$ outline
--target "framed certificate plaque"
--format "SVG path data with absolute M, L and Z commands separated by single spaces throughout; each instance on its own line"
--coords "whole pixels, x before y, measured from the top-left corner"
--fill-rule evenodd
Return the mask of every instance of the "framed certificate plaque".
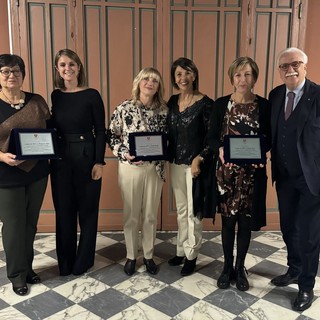
M 129 133 L 129 149 L 130 155 L 135 156 L 135 159 L 132 161 L 146 161 L 163 160 L 167 160 L 167 135 L 162 132 L 137 132 L 133 133 Z
M 15 154 L 17 160 L 44 159 L 55 159 L 59 158 L 57 151 L 57 135 L 56 130 L 52 129 L 32 129 L 16 128 L 11 130 L 11 134 L 9 146 L 9 152 Z
M 243 164 L 266 164 L 266 140 L 264 136 L 260 135 L 224 135 L 224 158 L 226 163 Z

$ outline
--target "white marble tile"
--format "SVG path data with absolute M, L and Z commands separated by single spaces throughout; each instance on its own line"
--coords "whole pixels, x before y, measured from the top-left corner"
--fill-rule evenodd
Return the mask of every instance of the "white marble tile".
M 3 320 L 25 320 L 30 319 L 30 318 L 26 316 L 21 313 L 16 309 L 12 307 L 10 307 L 0 310 L 0 319 Z
M 266 260 L 272 261 L 272 262 L 286 266 L 287 266 L 287 251 L 283 249 L 281 249 L 275 252 L 271 255 L 266 258 Z
M 33 269 L 36 271 L 34 272 L 38 272 L 40 271 L 57 265 L 57 260 L 45 254 L 41 254 L 35 255 L 33 262 Z
M 246 269 L 249 269 L 259 263 L 264 260 L 263 258 L 253 255 L 249 253 L 248 253 L 245 260 L 245 265 Z
M 196 273 L 191 276 L 187 277 L 184 277 L 173 283 L 171 286 L 177 288 L 177 289 L 187 293 L 200 299 L 202 299 L 214 291 L 217 290 L 216 282 L 217 281 L 202 274 Z
M 14 293 L 12 289 L 12 284 L 10 283 L 0 287 L 0 296 L 2 300 L 6 302 L 10 305 L 13 305 L 26 300 L 49 290 L 49 288 L 42 284 L 30 285 L 28 285 L 29 289 L 29 290 L 28 294 L 24 296 L 20 296 Z
M 86 275 L 84 275 L 67 283 L 59 286 L 52 290 L 56 292 L 74 302 L 79 303 L 109 288 L 109 286 L 101 282 Z
M 46 236 L 41 238 L 34 241 L 34 249 L 42 253 L 43 253 L 57 249 L 56 248 L 56 239 L 55 235 L 51 235 L 53 234 Z
M 188 308 L 172 319 L 176 320 L 208 320 L 231 320 L 235 318 L 235 315 L 225 310 L 219 308 L 213 305 L 209 304 L 204 301 L 198 301 L 198 302 Z
M 45 320 L 102 320 L 102 318 L 85 309 L 78 305 L 74 305 L 57 313 L 44 319 Z
M 320 298 L 316 298 L 318 299 L 314 300 L 311 307 L 303 312 L 302 314 L 307 317 L 309 317 L 313 319 L 320 319 Z
M 248 278 L 249 284 L 250 286 L 248 291 L 247 292 L 255 296 L 260 298 L 264 296 L 273 289 L 276 288 L 271 284 L 269 279 L 258 275 L 256 274 L 251 273 L 249 277 Z
M 170 320 L 171 318 L 172 317 L 168 316 L 161 312 L 141 302 L 139 302 L 128 308 L 109 318 L 109 320 Z
M 141 273 L 133 276 L 118 285 L 114 286 L 114 290 L 115 289 L 135 299 L 140 301 L 159 291 L 168 285 L 156 279 L 149 276 L 145 273 Z
M 284 320 L 296 320 L 298 316 L 296 312 L 280 306 L 276 306 L 268 301 L 263 300 L 259 300 L 239 315 L 242 319 L 251 320 L 275 320 L 275 319 L 279 320 L 283 319 Z
M 118 243 L 119 242 L 115 240 L 108 237 L 106 237 L 98 233 L 97 235 L 96 246 L 96 250 L 99 250 L 114 244 Z
M 277 233 L 265 232 L 267 233 L 263 233 L 257 237 L 254 238 L 254 240 L 277 248 L 281 248 L 285 247 L 285 244 L 282 237 L 281 233 Z

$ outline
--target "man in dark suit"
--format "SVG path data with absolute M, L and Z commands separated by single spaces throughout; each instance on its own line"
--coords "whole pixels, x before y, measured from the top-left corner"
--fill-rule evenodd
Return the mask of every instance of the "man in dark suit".
M 272 105 L 271 123 L 272 129 L 272 177 L 275 182 L 279 205 L 280 223 L 283 239 L 287 247 L 287 263 L 289 268 L 285 274 L 276 277 L 270 281 L 277 286 L 286 286 L 293 283 L 298 283 L 299 293 L 293 304 L 293 309 L 297 311 L 303 311 L 311 306 L 313 298 L 313 290 L 319 262 L 320 230 L 320 87 L 306 78 L 306 74 L 308 58 L 304 52 L 297 48 L 288 48 L 279 53 L 278 62 L 280 76 L 284 84 L 277 87 L 270 92 L 269 99 Z

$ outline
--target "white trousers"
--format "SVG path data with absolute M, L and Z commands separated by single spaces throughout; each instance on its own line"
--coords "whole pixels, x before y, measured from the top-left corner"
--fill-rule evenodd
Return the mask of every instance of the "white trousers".
M 170 175 L 171 183 L 174 193 L 176 202 L 178 230 L 177 241 L 177 256 L 186 256 L 188 260 L 194 260 L 198 255 L 202 241 L 202 221 L 195 217 L 193 211 L 192 182 L 191 167 L 186 165 L 182 165 L 170 164 Z
M 123 202 L 124 226 L 124 231 L 127 253 L 127 259 L 136 259 L 138 254 L 139 238 L 139 231 L 141 225 L 141 235 L 143 254 L 146 259 L 151 259 L 153 256 L 154 244 L 156 235 L 157 221 L 157 216 L 163 183 L 156 171 L 154 164 L 146 162 L 141 165 L 132 165 L 123 163 L 119 163 L 118 176 L 119 185 L 121 190 Z

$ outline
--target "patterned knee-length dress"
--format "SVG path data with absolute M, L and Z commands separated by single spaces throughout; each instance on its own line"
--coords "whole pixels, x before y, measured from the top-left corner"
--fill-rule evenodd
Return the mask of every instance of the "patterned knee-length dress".
M 255 168 L 251 165 L 247 165 L 227 167 L 225 165 L 221 165 L 218 169 L 217 174 L 217 180 L 219 195 L 219 210 L 222 215 L 228 217 L 232 215 L 243 214 L 250 217 L 252 213 L 252 202 Z M 256 101 L 247 104 L 237 103 L 233 101 L 229 101 L 228 108 L 224 118 L 222 138 L 227 134 L 234 135 L 254 135 L 258 134 L 259 126 L 259 109 Z

